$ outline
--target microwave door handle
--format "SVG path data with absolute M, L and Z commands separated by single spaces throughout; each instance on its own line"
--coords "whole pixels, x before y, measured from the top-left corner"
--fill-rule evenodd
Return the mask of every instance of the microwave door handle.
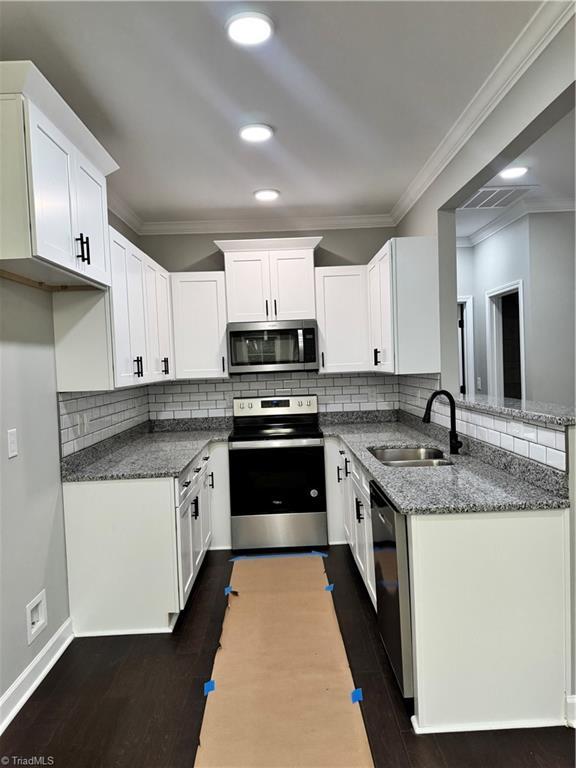
M 300 328 L 297 330 L 298 336 L 299 361 L 299 363 L 305 363 L 304 356 L 304 343 L 303 330 L 304 329 Z

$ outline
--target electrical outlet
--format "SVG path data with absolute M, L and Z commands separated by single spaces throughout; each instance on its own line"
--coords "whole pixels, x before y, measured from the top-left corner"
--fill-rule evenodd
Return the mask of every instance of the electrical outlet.
M 43 631 L 47 625 L 47 613 L 46 594 L 44 589 L 26 606 L 26 621 L 28 641 L 28 646 L 32 643 L 41 631 Z
M 7 430 L 8 446 L 8 458 L 15 458 L 18 454 L 17 431 L 14 427 L 13 429 Z
M 482 381 L 481 377 L 478 376 L 477 379 L 477 389 L 480 390 L 482 389 Z

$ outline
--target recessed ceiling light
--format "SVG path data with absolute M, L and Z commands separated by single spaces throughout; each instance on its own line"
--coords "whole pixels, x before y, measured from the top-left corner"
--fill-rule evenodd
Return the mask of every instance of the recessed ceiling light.
M 504 170 L 499 173 L 500 177 L 504 179 L 514 179 L 519 178 L 526 174 L 529 168 L 517 166 L 519 167 L 511 167 Z
M 273 129 L 269 126 L 265 124 L 251 124 L 243 127 L 240 131 L 240 135 L 243 140 L 252 143 L 258 143 L 267 141 L 273 136 Z
M 272 189 L 262 189 L 254 192 L 254 196 L 258 201 L 263 202 L 270 202 L 274 201 L 278 199 L 280 194 L 278 190 Z
M 257 45 L 262 43 L 269 39 L 273 31 L 273 24 L 269 17 L 261 13 L 251 12 L 245 12 L 234 15 L 230 18 L 227 24 L 227 31 L 231 40 L 238 44 L 248 46 Z

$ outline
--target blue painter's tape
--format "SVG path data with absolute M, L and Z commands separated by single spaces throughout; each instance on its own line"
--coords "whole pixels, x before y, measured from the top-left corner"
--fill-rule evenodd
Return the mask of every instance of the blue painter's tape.
M 224 589 L 224 594 L 226 595 L 230 595 L 233 591 L 233 590 L 232 586 L 226 586 Z
M 291 557 L 291 558 L 315 556 L 326 558 L 329 556 L 325 553 L 314 551 L 298 553 L 287 553 L 251 555 L 240 555 L 230 558 L 229 562 L 233 562 L 241 560 L 256 559 L 286 558 Z
M 363 701 L 363 693 L 362 688 L 356 688 L 358 689 L 354 689 L 351 693 L 351 699 L 352 703 Z
M 327 591 L 332 592 L 334 589 L 334 584 L 330 584 L 326 586 L 325 587 L 325 591 Z
M 216 686 L 215 682 L 214 680 L 210 680 L 204 683 L 204 695 L 206 696 L 211 692 L 215 690 Z

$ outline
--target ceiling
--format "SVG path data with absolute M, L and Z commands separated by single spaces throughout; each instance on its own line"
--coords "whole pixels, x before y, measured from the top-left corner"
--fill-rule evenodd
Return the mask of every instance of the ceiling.
M 266 11 L 275 21 L 276 35 L 260 48 L 244 49 L 229 43 L 224 30 L 226 18 L 247 6 L 228 2 L 7 2 L 1 4 L 0 49 L 3 60 L 31 59 L 120 164 L 120 169 L 109 178 L 109 188 L 144 221 L 259 219 L 268 216 L 371 216 L 389 212 L 537 9 L 535 2 L 355 2 L 286 2 L 250 3 L 250 10 Z M 237 138 L 238 128 L 246 122 L 268 122 L 276 128 L 276 137 L 266 145 L 246 145 Z M 281 201 L 264 207 L 251 196 L 260 186 L 280 189 Z
M 510 165 L 527 167 L 528 171 L 524 176 L 516 180 L 506 181 L 497 176 L 488 182 L 484 187 L 513 187 L 518 186 L 530 188 L 521 199 L 522 203 L 535 209 L 542 205 L 552 208 L 556 205 L 565 209 L 567 202 L 574 206 L 575 192 L 575 114 L 573 110 L 559 121 L 524 152 Z M 456 217 L 456 231 L 458 237 L 468 237 L 502 216 L 507 208 L 477 209 L 458 210 Z

